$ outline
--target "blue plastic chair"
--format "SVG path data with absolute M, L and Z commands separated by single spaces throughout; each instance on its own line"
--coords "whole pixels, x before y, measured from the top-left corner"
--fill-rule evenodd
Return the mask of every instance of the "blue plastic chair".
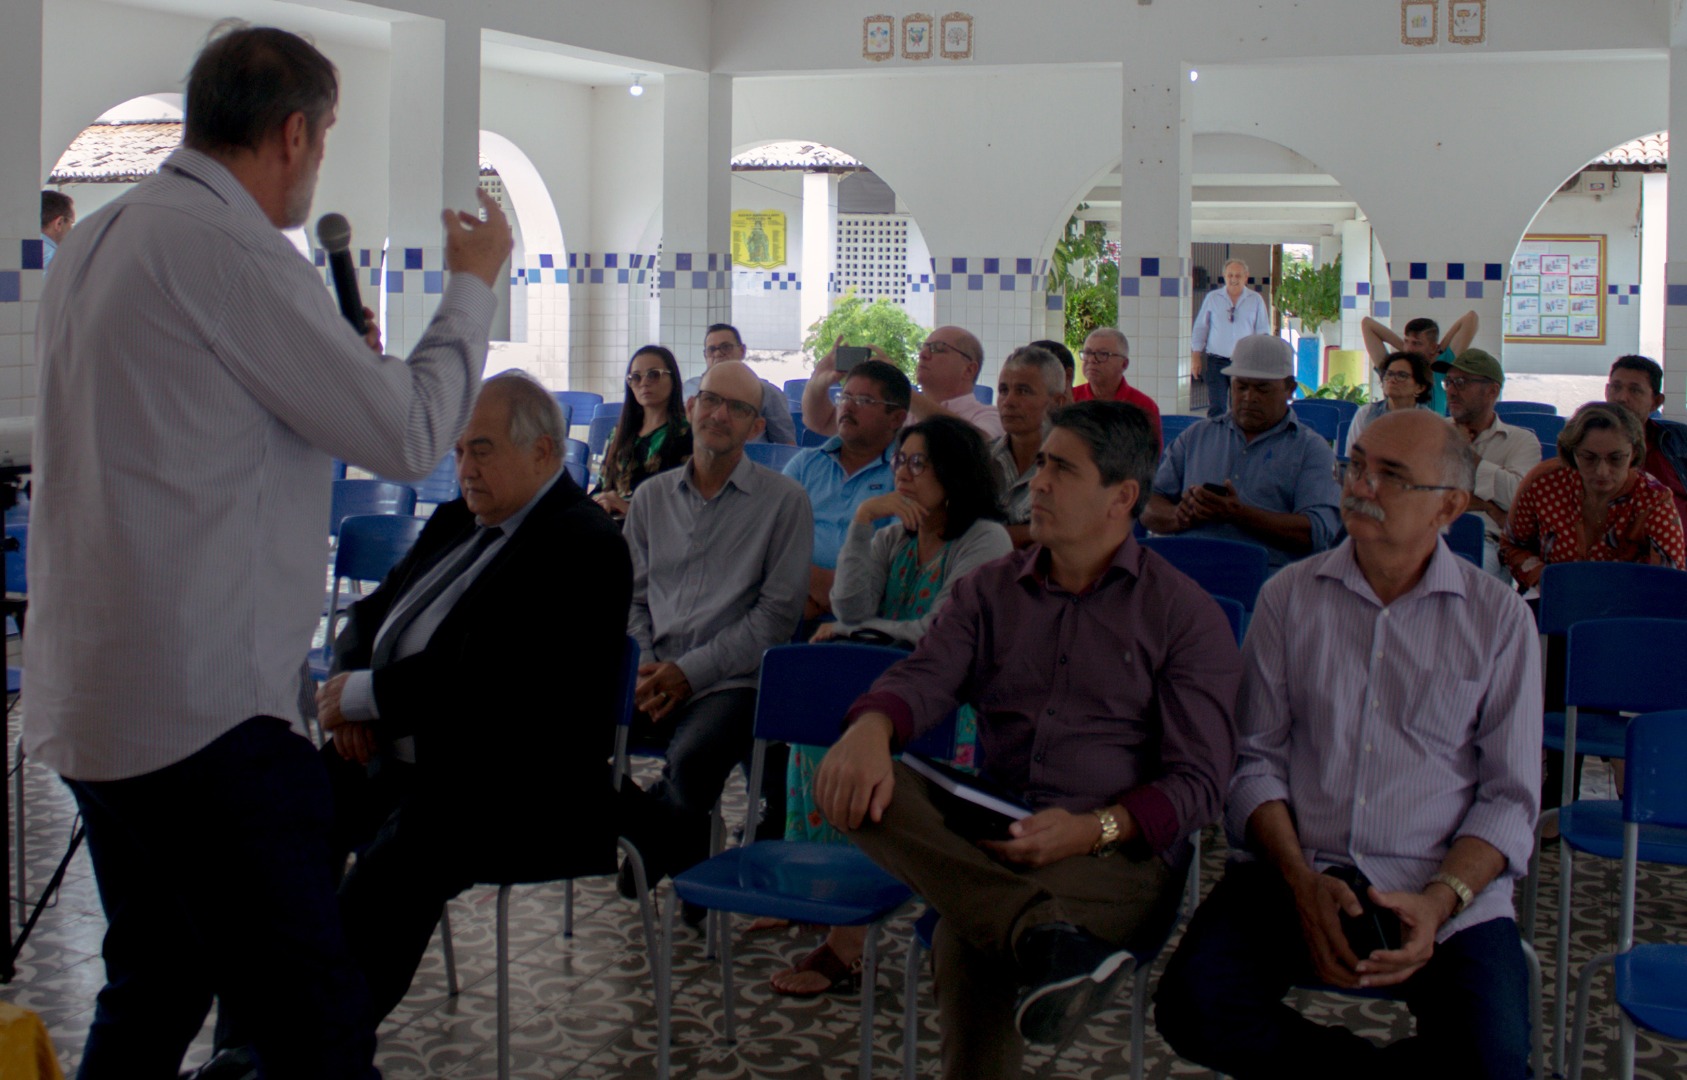
M 577 461 L 565 461 L 564 468 L 575 484 L 584 490 L 588 487 L 589 478 L 587 465 Z
M 1238 646 L 1242 644 L 1246 619 L 1246 612 L 1240 601 L 1228 596 L 1213 596 L 1212 598 L 1224 613 L 1229 623 Z
M 1268 554 L 1263 546 L 1242 541 L 1200 537 L 1150 537 L 1141 543 L 1145 548 L 1159 553 L 1211 595 L 1237 600 L 1250 615 L 1258 594 L 1269 573 Z
M 331 477 L 336 480 L 345 479 L 347 476 L 347 465 L 343 460 L 337 459 L 333 459 Z
M 10 543 L 4 554 L 4 582 L 5 592 L 10 595 L 23 596 L 27 595 L 26 564 L 29 528 L 28 524 L 6 524 L 4 528 L 4 535 L 7 541 L 16 541 L 17 545 L 16 550 L 10 550 Z
M 782 471 L 786 464 L 800 449 L 796 446 L 770 443 L 749 443 L 744 446 L 745 453 L 752 461 L 777 471 Z
M 1352 420 L 1342 420 L 1338 425 L 1336 438 L 1334 446 L 1338 463 L 1345 465 L 1348 459 L 1348 449 L 1352 424 Z
M 822 435 L 806 427 L 799 427 L 799 448 L 821 447 L 828 441 L 829 436 Z
M 1483 563 L 1485 526 L 1482 515 L 1472 512 L 1463 514 L 1452 523 L 1445 534 L 1446 542 L 1453 552 L 1480 567 Z
M 1571 1056 L 1575 1080 L 1582 1076 L 1588 1007 L 1592 981 L 1604 964 L 1612 963 L 1621 1033 L 1616 1076 L 1631 1079 L 1634 1073 L 1634 1039 L 1637 1026 L 1673 1039 L 1687 1039 L 1687 944 L 1634 944 L 1634 905 L 1638 860 L 1687 866 L 1687 786 L 1680 781 L 1687 768 L 1687 711 L 1677 710 L 1640 715 L 1630 723 L 1627 733 L 1628 766 L 1622 801 L 1583 801 L 1560 816 L 1561 836 L 1579 849 L 1623 861 L 1617 951 L 1594 957 L 1578 975 Z
M 604 454 L 608 443 L 612 438 L 619 419 L 618 416 L 601 416 L 592 418 L 589 428 L 587 443 L 590 457 L 594 457 Z
M 809 379 L 805 378 L 786 380 L 782 388 L 794 412 L 799 409 Z
M 562 399 L 560 394 L 564 392 L 553 392 L 553 397 L 556 398 L 563 417 L 563 430 L 566 432 L 570 430 L 572 426 L 573 414 L 573 406 L 567 401 Z
M 583 465 L 589 465 L 591 454 L 588 443 L 577 439 L 567 438 L 564 445 L 564 462 L 577 462 Z
M 975 384 L 973 394 L 978 401 L 985 404 L 993 404 L 994 396 L 994 389 L 984 384 Z
M 426 523 L 424 518 L 392 514 L 347 516 L 340 524 L 339 543 L 335 552 L 332 584 L 330 590 L 328 627 L 322 648 L 310 650 L 308 661 L 311 676 L 318 681 L 326 680 L 331 665 L 333 641 L 338 629 L 338 620 L 345 607 L 341 600 L 350 596 L 344 589 L 348 582 L 379 583 L 391 569 L 412 547 Z
M 1353 402 L 1335 398 L 1321 399 L 1312 399 L 1312 403 L 1335 409 L 1340 415 L 1343 422 L 1352 422 L 1361 405 Z
M 750 843 L 721 853 L 675 877 L 673 885 L 677 898 L 716 912 L 772 917 L 832 926 L 867 926 L 868 930 L 863 958 L 859 1071 L 862 1080 L 870 1080 L 872 1069 L 872 1025 L 880 923 L 908 902 L 912 894 L 906 885 L 884 872 L 855 846 L 780 840 Z M 760 792 L 766 744 L 778 741 L 828 747 L 838 739 L 845 710 L 885 669 L 908 654 L 891 648 L 838 643 L 774 646 L 763 655 L 754 725 L 755 740 L 748 791 Z M 735 1039 L 735 1009 L 730 925 L 719 933 L 725 1040 Z M 658 1001 L 658 1071 L 666 1075 L 671 1035 L 671 1003 L 665 994 Z M 664 906 L 663 987 L 670 986 L 674 902 Z M 753 798 L 744 836 L 754 836 L 760 802 Z
M 1561 848 L 1559 883 L 1560 906 L 1557 941 L 1554 1071 L 1562 1074 L 1563 1047 L 1569 983 L 1567 963 L 1570 921 L 1567 899 L 1572 896 L 1575 850 L 1601 851 L 1594 840 L 1577 841 L 1571 834 L 1576 825 L 1599 820 L 1597 812 L 1584 812 L 1573 800 L 1573 761 L 1578 749 L 1578 711 L 1583 708 L 1609 714 L 1599 746 L 1587 739 L 1580 744 L 1582 751 L 1620 758 L 1628 752 L 1628 722 L 1618 715 L 1687 708 L 1687 689 L 1672 664 L 1634 662 L 1636 657 L 1676 658 L 1687 656 L 1687 619 L 1620 618 L 1583 621 L 1569 627 L 1566 660 L 1564 775 L 1560 809 L 1541 814 L 1542 828 L 1556 818 L 1565 843 Z M 1525 888 L 1524 908 L 1532 923 L 1537 904 L 1540 868 L 1538 827 L 1536 852 Z M 1525 936 L 1532 939 L 1532 925 L 1525 927 Z
M 415 490 L 417 502 L 438 505 L 454 500 L 459 495 L 454 452 L 445 456 L 427 476 L 409 485 Z M 390 483 L 402 483 L 388 478 L 381 478 Z
M 1297 419 L 1333 445 L 1339 436 L 1338 429 L 1343 417 L 1339 411 L 1324 401 L 1298 400 L 1291 403 Z
M 619 418 L 623 409 L 623 401 L 606 401 L 596 407 L 590 419 L 601 417 Z
M 1557 457 L 1556 438 L 1566 424 L 1564 418 L 1553 414 L 1536 412 L 1522 412 L 1503 417 L 1503 422 L 1514 426 L 1526 428 L 1534 432 L 1540 442 L 1543 459 Z
M 417 500 L 417 493 L 413 488 L 392 481 L 343 479 L 333 481 L 329 534 L 338 537 L 343 522 L 347 517 L 369 515 L 413 515 Z
M 1168 447 L 1187 429 L 1206 418 L 1182 414 L 1161 414 L 1161 427 L 1164 446 Z
M 1557 415 L 1557 407 L 1548 403 L 1521 401 L 1500 401 L 1495 404 L 1494 409 L 1497 415 L 1509 423 L 1514 415 L 1526 413 Z
M 584 391 L 562 390 L 564 391 L 553 391 L 553 395 L 559 403 L 569 407 L 571 415 L 586 418 L 594 418 L 604 400 L 601 394 Z

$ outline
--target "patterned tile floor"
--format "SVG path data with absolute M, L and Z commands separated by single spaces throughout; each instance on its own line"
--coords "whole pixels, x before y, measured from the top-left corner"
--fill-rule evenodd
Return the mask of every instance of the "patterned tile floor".
M 561 887 L 519 890 L 512 905 L 515 1074 L 524 1077 L 644 1078 L 654 1076 L 655 1020 L 642 930 L 633 905 L 617 897 L 608 879 L 578 885 L 574 938 L 560 936 Z M 735 945 L 740 1027 L 736 1046 L 718 1038 L 722 1017 L 718 966 L 704 959 L 700 937 L 684 932 L 677 951 L 675 1075 L 700 1078 L 781 1077 L 844 1080 L 856 1076 L 858 1007 L 854 995 L 790 1001 L 769 993 L 765 976 L 810 948 L 812 937 L 795 931 L 745 936 L 741 919 Z M 452 904 L 452 914 L 462 992 L 448 997 L 440 951 L 431 949 L 406 1000 L 381 1028 L 378 1063 L 388 1080 L 492 1077 L 496 1069 L 492 891 L 476 889 Z M 44 1017 L 67 1071 L 75 1069 L 102 974 L 99 950 L 103 921 L 86 856 L 76 857 L 56 905 L 46 913 L 22 956 L 15 982 L 0 988 L 0 998 L 33 1009 Z M 1040 1078 L 1111 1077 L 1128 1073 L 1129 1005 L 1124 1001 L 1099 1013 L 1064 1047 L 1027 1054 L 1027 1073 Z M 45 770 L 31 766 L 25 772 L 29 877 L 32 898 L 63 854 L 75 810 L 66 790 Z M 1610 945 L 1616 925 L 1616 869 L 1579 860 L 1572 954 L 1576 965 Z M 878 987 L 873 1073 L 886 1078 L 900 1073 L 901 970 L 910 919 L 903 917 L 888 932 Z M 1687 874 L 1647 869 L 1636 929 L 1641 940 L 1687 940 Z M 1312 994 L 1304 1006 L 1318 1018 L 1342 1022 L 1379 1039 L 1395 1038 L 1410 1028 L 1403 1006 Z M 1640 1038 L 1639 1075 L 1660 1080 L 1687 1075 L 1687 1050 Z M 1171 1054 L 1149 1026 L 1145 1068 L 1150 1078 L 1207 1074 Z M 937 1073 L 937 1034 L 928 978 L 921 981 L 920 1075 Z M 1615 1036 L 1615 1019 L 1605 1008 L 1590 1034 L 1589 1073 L 1602 1076 Z M 1550 1017 L 1556 890 L 1544 889 L 1542 950 Z M 1210 886 L 1223 865 L 1216 835 L 1210 833 L 1203 881 Z M 202 1061 L 209 1047 L 209 1025 L 191 1050 L 189 1062 Z M 1547 879 L 1554 880 L 1557 858 L 1550 854 Z

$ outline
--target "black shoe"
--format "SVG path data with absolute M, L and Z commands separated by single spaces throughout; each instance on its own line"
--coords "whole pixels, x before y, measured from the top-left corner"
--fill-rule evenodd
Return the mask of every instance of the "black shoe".
M 218 1051 L 207 1063 L 191 1073 L 182 1074 L 184 1080 L 258 1080 L 259 1074 L 255 1053 L 249 1048 L 235 1048 Z
M 1067 922 L 1052 922 L 1036 925 L 1021 934 L 1015 948 L 1024 987 L 1015 1004 L 1015 1025 L 1022 1036 L 1030 1043 L 1057 1044 L 1070 1037 L 1095 1009 L 1108 1000 L 1136 968 L 1131 953 Z

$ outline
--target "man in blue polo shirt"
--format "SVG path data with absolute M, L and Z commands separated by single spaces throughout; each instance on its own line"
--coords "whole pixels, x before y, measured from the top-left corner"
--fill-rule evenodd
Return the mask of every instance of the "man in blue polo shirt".
M 888 362 L 868 360 L 851 369 L 836 403 L 838 432 L 819 447 L 801 450 L 787 465 L 783 472 L 803 486 L 809 496 L 814 518 L 814 538 L 809 593 L 804 614 L 805 622 L 830 613 L 830 592 L 838 554 L 856 508 L 868 498 L 894 490 L 891 446 L 904 422 L 912 395 L 908 377 Z
M 1231 400 L 1229 413 L 1193 424 L 1170 445 L 1155 477 L 1150 503 L 1141 520 L 1151 532 L 1248 541 L 1265 545 L 1272 569 L 1330 546 L 1339 528 L 1340 488 L 1334 476 L 1335 457 L 1329 444 L 1312 430 L 1300 425 L 1288 404 L 1295 387 L 1292 351 L 1286 342 L 1266 333 L 1238 340 L 1230 359 Z

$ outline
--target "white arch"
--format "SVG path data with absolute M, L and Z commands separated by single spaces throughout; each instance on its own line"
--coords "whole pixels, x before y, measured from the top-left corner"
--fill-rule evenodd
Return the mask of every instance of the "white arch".
M 480 133 L 480 153 L 497 171 L 503 182 L 519 220 L 526 247 L 530 250 L 561 255 L 566 253 L 560 221 L 545 182 L 529 158 L 515 143 L 495 132 L 483 129 Z

